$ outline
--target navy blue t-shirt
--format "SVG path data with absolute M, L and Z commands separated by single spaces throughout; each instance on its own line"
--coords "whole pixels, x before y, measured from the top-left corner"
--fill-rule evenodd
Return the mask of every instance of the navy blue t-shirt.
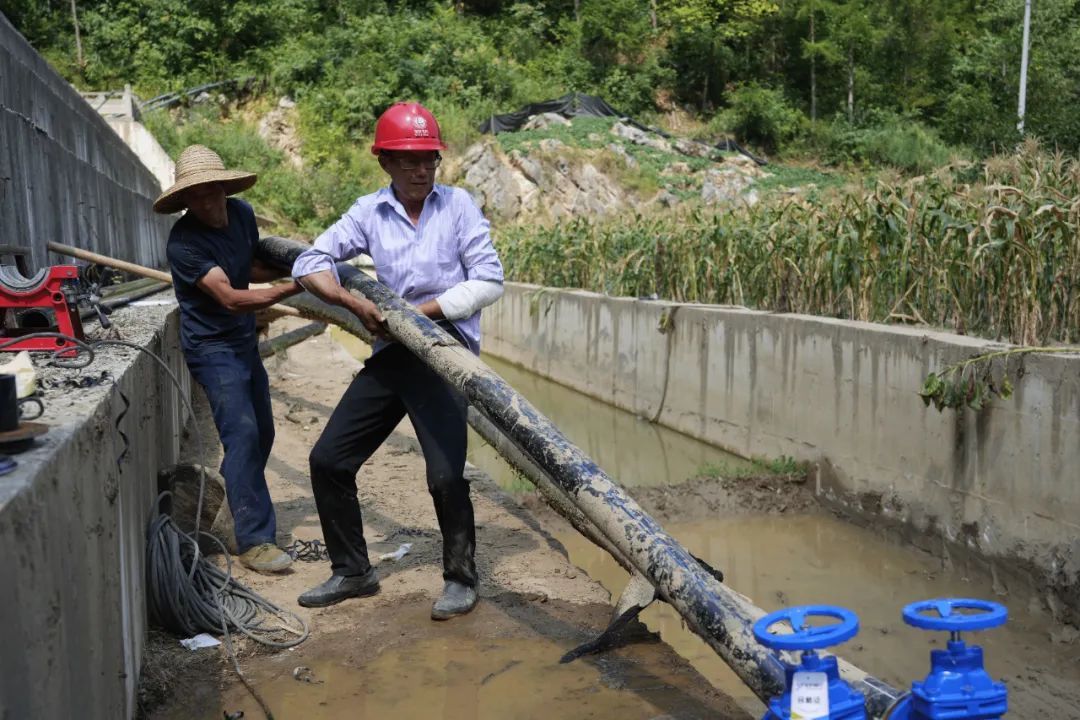
M 235 198 L 227 198 L 228 224 L 226 228 L 210 228 L 189 212 L 174 224 L 168 241 L 167 252 L 181 315 L 181 346 L 186 354 L 201 355 L 217 351 L 248 352 L 256 346 L 255 318 L 253 313 L 232 314 L 196 285 L 215 265 L 224 271 L 234 289 L 248 289 L 255 246 L 259 238 L 253 210 L 246 202 Z

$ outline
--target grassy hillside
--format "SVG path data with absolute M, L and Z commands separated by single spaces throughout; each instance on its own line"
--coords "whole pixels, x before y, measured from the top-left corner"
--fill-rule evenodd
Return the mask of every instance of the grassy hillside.
M 815 314 L 870 321 L 926 324 L 1028 344 L 1051 341 L 1080 342 L 1080 162 L 1027 144 L 1018 154 L 991 158 L 981 164 L 955 164 L 910 180 L 878 178 L 869 188 L 850 185 L 825 191 L 813 198 L 780 195 L 756 205 L 711 213 L 697 211 L 596 223 L 585 220 L 544 228 L 526 226 L 504 229 L 497 244 L 509 275 L 519 281 L 632 296 L 656 295 L 674 300 L 747 305 L 754 308 Z

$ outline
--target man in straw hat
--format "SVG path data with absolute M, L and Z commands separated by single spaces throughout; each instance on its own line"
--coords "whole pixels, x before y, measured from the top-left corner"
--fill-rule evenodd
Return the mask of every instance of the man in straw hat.
M 333 570 L 330 579 L 298 597 L 302 607 L 320 607 L 378 592 L 379 583 L 367 556 L 355 474 L 407 413 L 415 429 L 426 460 L 426 478 L 442 534 L 444 590 L 432 607 L 432 619 L 442 620 L 469 612 L 476 605 L 475 526 L 468 484 L 463 475 L 466 456 L 466 400 L 402 345 L 386 341 L 384 321 L 374 303 L 346 292 L 339 283 L 334 263 L 365 253 L 373 258 L 378 278 L 473 352 L 479 352 L 479 310 L 502 295 L 503 270 L 491 242 L 488 222 L 466 191 L 434 183 L 444 146 L 436 120 L 427 109 L 416 103 L 396 103 L 378 119 L 372 152 L 390 178 L 390 186 L 361 198 L 294 263 L 293 273 L 313 294 L 353 311 L 371 332 L 380 337 L 369 360 L 345 392 L 310 455 L 312 486 Z
M 188 210 L 172 227 L 167 248 L 181 318 L 181 344 L 189 370 L 205 390 L 225 453 L 221 467 L 242 565 L 263 573 L 281 572 L 291 564 L 291 557 L 275 545 L 276 519 L 264 473 L 274 437 L 268 378 L 258 352 L 254 313 L 302 290 L 294 281 L 256 289 L 248 288 L 251 282 L 268 282 L 279 275 L 253 258 L 258 236 L 253 209 L 243 201 L 229 196 L 252 187 L 257 179 L 254 173 L 226 170 L 218 154 L 202 145 L 191 145 L 182 152 L 176 164 L 177 181 L 154 202 L 154 210 L 165 215 Z

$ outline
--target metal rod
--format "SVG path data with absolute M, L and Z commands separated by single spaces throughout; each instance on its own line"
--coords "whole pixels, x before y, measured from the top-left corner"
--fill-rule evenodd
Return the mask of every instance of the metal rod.
M 53 242 L 49 242 L 47 246 L 50 251 L 59 254 L 110 267 L 144 277 L 150 278 L 172 284 L 172 278 L 170 273 L 128 262 L 82 249 Z M 278 304 L 267 308 L 281 315 L 296 317 L 301 317 L 300 313 L 295 309 Z
M 107 313 L 136 301 L 157 293 L 170 287 L 168 284 L 154 281 L 152 285 L 134 289 L 126 293 L 110 295 L 99 303 Z M 101 319 L 96 308 L 80 312 L 80 317 L 82 321 Z
M 717 581 L 669 534 L 551 422 L 483 362 L 385 286 L 344 263 L 337 268 L 344 287 L 376 303 L 384 317 L 390 334 L 460 392 L 559 488 L 595 529 L 639 572 L 657 588 L 663 598 L 681 614 L 690 628 L 714 649 L 758 697 L 765 700 L 779 694 L 784 688 L 784 668 L 778 656 L 757 643 L 752 634 L 752 624 L 765 613 L 743 596 Z M 867 708 L 874 717 L 883 714 L 901 693 L 838 657 L 842 676 L 867 698 Z M 298 255 L 310 246 L 281 238 L 267 237 L 259 241 L 256 253 L 264 262 L 280 268 L 290 268 Z
M 101 305 L 110 310 L 114 310 L 167 289 L 171 286 L 167 284 L 163 283 L 156 283 L 150 286 L 137 289 L 121 295 L 111 295 L 101 301 Z
M 161 281 L 150 278 L 141 277 L 138 279 L 115 285 L 109 285 L 101 287 L 101 294 L 104 299 L 110 299 L 114 297 L 126 296 L 131 293 L 136 292 L 144 288 L 155 287 L 163 288 L 169 286 Z

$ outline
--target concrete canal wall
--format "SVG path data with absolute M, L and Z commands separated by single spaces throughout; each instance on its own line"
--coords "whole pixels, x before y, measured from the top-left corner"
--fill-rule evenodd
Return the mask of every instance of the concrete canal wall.
M 146 626 L 144 558 L 147 526 L 157 489 L 157 470 L 176 461 L 184 414 L 181 399 L 190 385 L 178 347 L 178 323 L 174 307 L 127 308 L 117 311 L 112 320 L 125 338 L 161 354 L 183 382 L 178 391 L 151 357 L 130 350 L 104 349 L 93 365 L 65 381 L 60 371 L 45 368 L 44 357 L 34 359 L 39 371 L 61 384 L 47 386 L 43 397 L 48 433 L 31 449 L 15 456 L 18 467 L 0 481 L 0 720 L 35 718 L 130 718 L 133 714 Z M 163 265 L 166 238 L 172 219 L 152 214 L 151 205 L 160 183 L 107 124 L 0 15 L 0 244 L 29 248 L 31 271 L 69 259 L 48 256 L 46 242 L 57 241 L 152 266 Z M 100 376 L 102 369 L 110 373 L 103 383 L 81 388 L 78 382 Z
M 0 13 L 0 244 L 30 247 L 33 266 L 41 267 L 51 262 L 45 244 L 50 241 L 66 243 L 153 267 L 164 265 L 165 239 L 173 218 L 153 214 L 151 204 L 160 191 L 159 181 L 100 115 L 40 56 Z
M 818 490 L 823 499 L 876 526 L 892 528 L 922 546 L 951 559 L 990 563 L 1003 589 L 1035 589 L 1059 618 L 1080 621 L 1080 355 L 1026 357 L 1012 399 L 996 400 L 980 412 L 927 409 L 917 393 L 929 371 L 1001 345 L 961 336 L 916 329 L 705 305 L 680 305 L 509 283 L 503 300 L 483 312 L 484 351 L 606 402 L 747 457 L 789 456 L 816 463 Z
M 174 308 L 124 308 L 113 315 L 126 338 L 162 356 L 184 384 L 179 392 L 163 369 L 146 354 L 115 348 L 102 349 L 96 362 L 80 374 L 48 370 L 45 377 L 93 377 L 107 369 L 112 379 L 94 387 L 47 390 L 44 399 L 48 432 L 30 451 L 14 455 L 19 467 L 0 481 L 0 625 L 0 718 L 131 718 L 133 713 L 146 627 L 145 578 L 146 531 L 158 489 L 157 470 L 177 462 L 181 426 L 186 419 L 181 397 L 190 391 L 178 343 L 178 317 Z

